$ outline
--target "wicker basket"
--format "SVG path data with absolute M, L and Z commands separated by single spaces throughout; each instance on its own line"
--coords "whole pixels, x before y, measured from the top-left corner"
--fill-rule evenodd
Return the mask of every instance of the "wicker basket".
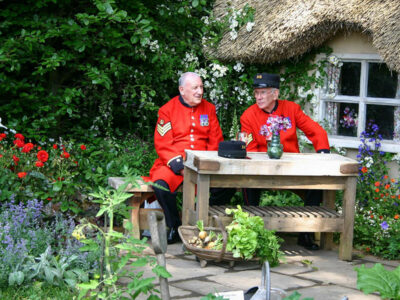
M 188 241 L 199 234 L 199 229 L 195 226 L 181 226 L 178 228 L 178 232 L 183 243 L 186 249 L 191 252 L 199 258 L 201 267 L 205 266 L 208 260 L 218 262 L 225 261 L 233 262 L 230 264 L 232 267 L 234 261 L 243 261 L 243 258 L 238 258 L 234 257 L 232 252 L 226 251 L 227 233 L 221 222 L 217 216 L 213 216 L 221 228 L 211 227 L 204 227 L 204 231 L 213 231 L 217 234 L 222 232 L 223 240 L 222 250 L 213 250 L 201 248 L 198 248 L 188 243 Z M 254 258 L 247 261 L 255 261 L 259 260 L 258 258 Z

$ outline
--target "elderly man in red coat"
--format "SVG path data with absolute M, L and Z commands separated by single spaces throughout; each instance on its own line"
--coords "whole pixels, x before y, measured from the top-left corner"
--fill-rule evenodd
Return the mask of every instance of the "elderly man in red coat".
M 280 76 L 275 74 L 261 73 L 255 75 L 253 84 L 256 103 L 250 106 L 242 115 L 240 119 L 241 127 L 241 131 L 247 133 L 247 151 L 267 152 L 267 140 L 261 129 L 266 124 L 269 117 L 274 115 L 277 116 L 289 117 L 291 124 L 291 128 L 281 132 L 280 137 L 284 152 L 300 152 L 297 138 L 296 129 L 300 129 L 312 143 L 316 152 L 321 153 L 330 153 L 329 143 L 326 131 L 320 125 L 305 114 L 299 105 L 291 101 L 278 99 L 279 94 Z M 244 192 L 245 203 L 252 205 L 258 205 L 260 197 L 261 190 L 257 189 L 245 189 Z M 311 250 L 317 250 L 318 246 L 314 243 L 312 234 L 307 233 L 303 233 L 299 235 L 299 244 Z M 306 193 L 305 205 L 320 205 L 322 198 L 322 191 L 310 191 Z
M 179 80 L 179 89 L 180 95 L 173 98 L 159 109 L 157 122 L 154 135 L 154 141 L 156 150 L 158 157 L 150 171 L 150 180 L 167 189 L 166 191 L 153 187 L 157 198 L 163 208 L 166 219 L 166 224 L 169 229 L 167 236 L 167 242 L 170 244 L 176 242 L 179 238 L 177 228 L 181 223 L 176 203 L 176 190 L 183 181 L 183 162 L 185 158 L 185 149 L 194 150 L 218 150 L 218 145 L 223 139 L 222 131 L 217 118 L 215 106 L 202 98 L 203 96 L 203 84 L 201 78 L 196 73 L 190 72 L 182 74 Z M 210 189 L 210 205 L 223 204 L 228 203 L 236 190 L 231 189 Z

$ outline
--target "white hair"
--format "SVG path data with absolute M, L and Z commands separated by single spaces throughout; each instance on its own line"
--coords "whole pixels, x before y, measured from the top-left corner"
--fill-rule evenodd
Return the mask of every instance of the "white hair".
M 178 84 L 179 82 L 179 87 L 184 85 L 186 81 L 187 77 L 191 76 L 195 76 L 199 78 L 201 78 L 197 73 L 193 72 L 186 72 L 182 74 L 179 79 Z

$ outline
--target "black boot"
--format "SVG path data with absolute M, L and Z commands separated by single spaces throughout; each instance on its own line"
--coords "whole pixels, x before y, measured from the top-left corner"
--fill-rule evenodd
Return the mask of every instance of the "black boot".
M 318 250 L 320 249 L 318 245 L 315 243 L 314 238 L 314 234 L 312 233 L 300 233 L 298 237 L 298 241 L 297 244 L 301 246 L 302 246 L 308 250 L 312 250 L 313 251 Z
M 167 243 L 169 244 L 173 244 L 181 241 L 180 238 L 177 228 L 172 228 L 167 231 Z

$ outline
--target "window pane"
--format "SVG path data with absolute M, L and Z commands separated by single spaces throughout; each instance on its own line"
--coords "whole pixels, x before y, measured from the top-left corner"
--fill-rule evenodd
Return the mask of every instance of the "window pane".
M 361 67 L 361 63 L 355 62 L 343 62 L 343 66 L 341 67 L 341 71 L 338 91 L 339 95 L 359 96 L 360 92 L 360 85 Z
M 357 118 L 358 114 L 357 115 L 358 109 L 358 104 L 350 103 L 338 103 L 338 135 L 349 136 L 357 136 L 357 132 L 358 122 Z
M 371 105 L 367 105 L 367 124 L 370 123 L 377 124 L 379 128 L 379 132 L 384 139 L 392 140 L 394 131 L 394 106 Z
M 385 63 L 369 63 L 368 89 L 367 96 L 370 97 L 395 98 L 396 96 L 398 77 L 397 73 L 393 71 L 391 72 L 388 68 Z

